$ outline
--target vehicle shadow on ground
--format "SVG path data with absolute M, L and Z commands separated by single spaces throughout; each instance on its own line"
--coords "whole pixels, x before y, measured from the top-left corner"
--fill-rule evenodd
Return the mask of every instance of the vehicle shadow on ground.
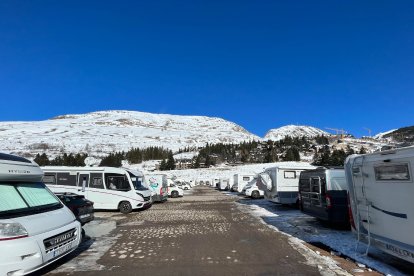
M 32 276 L 43 275 L 48 273 L 56 269 L 62 265 L 74 259 L 84 252 L 88 250 L 94 243 L 96 239 L 90 237 L 86 235 L 87 236 L 84 236 L 81 243 L 76 250 L 47 266 L 33 273 L 27 275 Z

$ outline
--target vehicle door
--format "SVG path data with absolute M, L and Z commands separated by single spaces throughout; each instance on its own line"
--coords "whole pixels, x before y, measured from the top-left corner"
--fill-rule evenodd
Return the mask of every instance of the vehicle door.
M 88 196 L 89 178 L 90 178 L 89 173 L 79 173 L 78 176 L 77 186 L 78 188 L 78 193 L 79 195 L 83 195 L 85 198 L 89 199 Z
M 94 202 L 94 207 L 98 209 L 101 208 L 107 208 L 106 204 L 107 204 L 105 197 L 106 197 L 104 184 L 103 179 L 103 174 L 98 172 L 93 172 L 95 173 L 90 173 L 90 178 L 88 190 L 88 199 Z

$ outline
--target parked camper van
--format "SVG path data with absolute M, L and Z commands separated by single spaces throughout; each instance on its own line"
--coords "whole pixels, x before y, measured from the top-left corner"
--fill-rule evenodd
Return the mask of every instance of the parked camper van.
M 234 182 L 231 188 L 232 191 L 241 193 L 245 185 L 246 185 L 256 176 L 253 174 L 236 174 L 233 176 Z
M 305 213 L 325 221 L 331 222 L 337 224 L 345 225 L 349 224 L 347 192 L 347 185 L 346 183 L 344 169 L 340 168 L 333 169 L 319 168 L 318 169 L 306 171 L 302 171 L 300 175 L 299 186 L 299 197 L 300 209 Z
M 299 176 L 302 171 L 307 170 L 314 169 L 315 167 L 310 165 L 298 164 L 293 164 L 289 166 L 279 166 L 273 167 L 266 169 L 263 173 L 259 174 L 257 184 L 260 189 L 264 190 L 265 198 L 273 202 L 283 204 L 293 204 L 298 203 L 298 192 Z
M 345 165 L 345 172 L 348 185 L 351 211 L 351 228 L 356 232 L 358 239 L 378 248 L 390 254 L 414 263 L 414 237 L 412 233 L 414 226 L 414 147 L 408 147 L 363 155 L 353 155 L 347 158 Z
M 184 193 L 183 189 L 176 185 L 173 180 L 169 179 L 167 179 L 168 185 L 168 196 L 172 198 L 182 197 L 184 194 Z
M 254 199 L 256 199 L 264 197 L 264 191 L 260 189 L 259 188 L 257 185 L 257 177 L 254 177 L 245 187 L 244 192 L 243 194 Z
M 218 189 L 222 191 L 228 191 L 230 188 L 230 179 L 226 178 L 220 178 L 218 185 Z
M 81 226 L 73 214 L 42 182 L 43 172 L 37 164 L 26 159 L 12 155 L 0 154 L 0 275 L 24 275 L 35 271 L 61 258 L 77 248 L 81 240 Z
M 128 213 L 135 209 L 149 208 L 152 204 L 151 192 L 147 188 L 142 185 L 142 174 L 132 170 L 122 168 L 106 167 L 76 167 L 54 166 L 43 167 L 45 174 L 43 180 L 46 185 L 55 193 L 60 193 L 69 192 L 85 196 L 85 198 L 94 202 L 94 208 L 99 209 L 118 210 L 123 213 Z
M 167 187 L 168 189 L 167 175 L 163 174 L 151 174 L 145 176 L 145 180 L 147 187 L 155 192 L 156 194 L 154 197 L 154 201 L 161 202 L 163 202 L 167 200 L 168 196 L 168 192 Z

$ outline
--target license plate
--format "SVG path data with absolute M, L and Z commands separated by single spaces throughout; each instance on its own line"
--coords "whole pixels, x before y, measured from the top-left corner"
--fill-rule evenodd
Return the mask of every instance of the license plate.
M 78 217 L 82 218 L 90 217 L 90 214 L 85 214 Z
M 53 251 L 53 258 L 63 254 L 64 253 L 70 250 L 71 248 L 72 250 L 72 242 L 70 242 L 70 243 L 63 246 Z

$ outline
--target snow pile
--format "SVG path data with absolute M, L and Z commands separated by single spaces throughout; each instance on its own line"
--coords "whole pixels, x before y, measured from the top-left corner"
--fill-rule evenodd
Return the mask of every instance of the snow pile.
M 384 135 L 385 136 L 393 132 L 399 130 L 397 129 L 393 129 L 385 132 L 382 132 L 377 134 L 372 138 L 376 139 L 384 139 Z
M 314 127 L 308 126 L 288 125 L 276 129 L 272 129 L 265 135 L 265 139 L 267 140 L 271 140 L 276 141 L 284 139 L 286 136 L 295 137 L 303 137 L 303 136 L 311 138 L 316 136 L 321 135 L 329 136 L 330 134 L 320 129 Z

